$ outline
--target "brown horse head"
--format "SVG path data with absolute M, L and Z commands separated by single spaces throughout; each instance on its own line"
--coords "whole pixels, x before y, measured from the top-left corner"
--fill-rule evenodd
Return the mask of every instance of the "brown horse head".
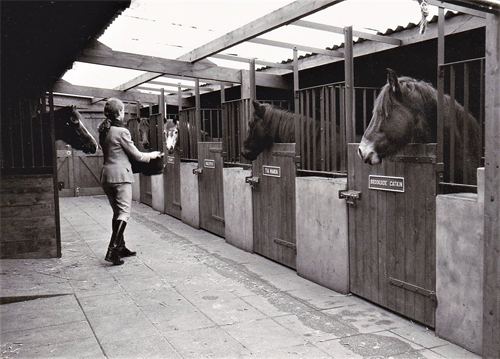
M 74 148 L 82 151 L 88 154 L 92 154 L 96 153 L 98 146 L 97 142 L 92 135 L 86 128 L 83 123 L 83 118 L 77 110 L 75 106 L 68 106 L 55 111 L 54 112 L 54 116 L 56 132 L 56 140 L 62 140 L 66 142 Z
M 436 141 L 436 134 L 435 126 L 436 120 L 436 91 L 430 84 L 406 77 L 398 78 L 393 70 L 387 68 L 387 83 L 382 89 L 374 104 L 373 115 L 369 125 L 364 134 L 358 149 L 358 154 L 364 162 L 373 165 L 379 164 L 384 157 L 393 155 L 403 148 L 407 143 L 414 142 L 424 143 Z

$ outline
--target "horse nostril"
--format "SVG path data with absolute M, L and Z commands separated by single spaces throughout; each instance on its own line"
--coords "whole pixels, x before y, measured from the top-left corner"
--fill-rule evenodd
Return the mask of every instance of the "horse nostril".
M 358 147 L 358 154 L 361 159 L 363 159 L 363 155 L 362 151 L 360 147 Z
M 372 163 L 372 157 L 374 152 L 373 151 L 371 152 L 366 156 L 365 155 L 364 162 L 364 163 L 369 164 L 371 165 Z

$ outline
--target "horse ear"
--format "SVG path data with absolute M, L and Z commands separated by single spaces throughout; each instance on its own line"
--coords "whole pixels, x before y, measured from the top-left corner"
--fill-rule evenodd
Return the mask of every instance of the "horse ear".
M 258 117 L 262 117 L 265 111 L 265 109 L 264 107 L 260 105 L 260 103 L 254 100 L 253 103 L 254 109 L 256 114 L 260 116 Z
M 399 81 L 397 75 L 395 71 L 389 68 L 387 68 L 387 81 L 390 86 L 391 90 L 392 90 L 398 99 L 401 95 L 401 91 Z

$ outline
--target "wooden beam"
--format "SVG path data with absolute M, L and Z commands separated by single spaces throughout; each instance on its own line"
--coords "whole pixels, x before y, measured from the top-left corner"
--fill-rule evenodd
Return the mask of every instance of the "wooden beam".
M 223 36 L 187 53 L 178 59 L 191 62 L 195 62 L 243 42 L 263 34 L 272 30 L 336 4 L 344 0 L 299 0 L 285 6 L 230 32 Z
M 75 86 L 63 80 L 59 80 L 54 85 L 52 89 L 54 93 L 68 94 L 72 95 L 92 97 L 103 98 L 117 97 L 125 101 L 135 101 L 149 103 L 157 103 L 157 96 L 155 95 L 145 94 L 135 90 L 127 91 L 123 91 L 90 87 L 84 86 Z M 177 105 L 177 101 L 169 100 L 168 104 Z
M 330 50 L 311 47 L 307 46 L 299 45 L 283 42 L 266 39 L 255 38 L 246 41 L 249 42 L 264 45 L 293 49 L 296 48 L 297 50 L 326 55 L 329 56 L 344 58 L 344 53 L 340 51 Z
M 445 34 L 446 36 L 485 27 L 485 19 L 469 15 L 459 15 L 445 20 Z M 422 42 L 437 38 L 438 23 L 430 23 L 425 34 L 421 35 L 417 26 L 413 28 L 399 32 L 394 33 L 389 37 L 400 39 L 404 46 Z M 371 41 L 366 41 L 354 44 L 353 50 L 355 58 L 387 50 L 394 48 L 394 45 Z M 299 60 L 299 71 L 326 65 L 345 60 L 322 55 L 306 56 Z M 266 69 L 265 73 L 273 73 L 283 75 L 292 73 L 284 69 Z
M 344 28 L 335 26 L 318 23 L 303 20 L 299 20 L 289 24 L 291 25 L 309 28 L 317 30 L 325 31 L 340 34 L 344 34 Z M 358 37 L 369 40 L 400 46 L 402 42 L 401 40 L 393 38 L 386 36 L 377 35 L 364 32 L 358 31 L 353 30 L 353 36 Z
M 251 59 L 243 57 L 235 56 L 236 55 L 217 54 L 216 54 L 209 56 L 214 58 L 226 60 L 246 63 L 250 63 Z M 260 65 L 276 68 L 293 69 L 293 65 L 273 62 L 256 59 L 255 60 L 255 64 Z
M 141 84 L 157 78 L 161 76 L 162 76 L 162 74 L 150 72 L 143 74 L 123 84 L 116 87 L 115 89 L 118 90 L 125 91 L 135 87 Z
M 468 13 L 474 15 L 474 13 L 470 13 L 470 11 L 475 10 L 480 11 L 478 12 L 497 14 L 500 12 L 500 2 L 497 0 L 445 0 L 441 1 L 431 0 L 427 3 L 434 5 L 443 7 L 448 9 L 455 10 L 450 6 L 455 6 L 463 10 L 456 10 L 464 13 Z
M 158 81 L 150 81 L 146 84 L 151 85 L 157 85 L 169 87 L 175 87 L 175 92 L 177 91 L 178 83 L 173 83 Z M 200 91 L 203 92 L 211 92 L 215 90 L 213 88 L 205 87 L 200 87 Z M 195 86 L 189 85 L 181 85 L 181 88 L 190 89 L 195 89 Z
M 86 48 L 76 59 L 76 61 L 109 66 L 152 72 L 160 74 L 170 74 L 197 78 L 206 78 L 212 80 L 233 82 L 240 83 L 241 80 L 239 70 L 223 68 L 211 65 L 201 64 L 197 63 L 193 64 L 183 61 L 168 59 L 122 52 L 111 50 L 100 43 L 96 41 L 93 45 Z
M 167 92 L 166 96 L 175 95 L 173 94 L 177 95 L 177 89 L 174 90 L 174 89 L 169 90 L 164 88 L 151 87 L 144 85 L 142 85 L 135 88 L 137 90 L 147 91 L 151 91 L 159 94 L 163 89 L 166 93 Z M 192 96 L 193 94 L 193 92 L 189 91 L 182 91 L 183 95 Z
M 426 2 L 430 5 L 441 7 L 442 7 L 449 10 L 461 12 L 462 13 L 471 15 L 483 18 L 486 18 L 486 14 L 484 12 L 472 9 L 467 7 L 451 4 L 444 1 L 436 0 L 426 0 Z
M 488 14 L 486 18 L 486 24 L 485 95 L 485 177 L 484 208 L 484 277 L 483 300 L 483 348 L 482 357 L 487 358 L 500 358 L 500 343 L 499 339 L 500 327 L 500 262 L 499 258 L 500 252 L 500 13 L 495 14 Z
M 184 61 L 167 59 L 122 52 L 114 51 L 98 42 L 94 42 L 93 45 L 87 48 L 77 57 L 75 61 L 83 62 L 101 65 L 125 68 L 156 73 L 160 76 L 165 74 L 170 75 L 224 82 L 241 83 L 241 74 L 239 70 L 221 67 L 198 62 L 194 64 Z M 261 73 L 256 79 L 258 86 L 271 87 L 287 89 L 290 86 L 278 75 Z M 146 76 L 154 76 L 150 74 Z

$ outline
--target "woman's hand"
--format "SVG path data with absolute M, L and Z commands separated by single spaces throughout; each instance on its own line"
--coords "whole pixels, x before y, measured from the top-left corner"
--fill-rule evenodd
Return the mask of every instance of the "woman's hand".
M 162 157 L 163 155 L 164 154 L 159 151 L 154 151 L 150 152 L 150 157 L 151 155 L 150 159 L 155 159 L 159 157 Z

